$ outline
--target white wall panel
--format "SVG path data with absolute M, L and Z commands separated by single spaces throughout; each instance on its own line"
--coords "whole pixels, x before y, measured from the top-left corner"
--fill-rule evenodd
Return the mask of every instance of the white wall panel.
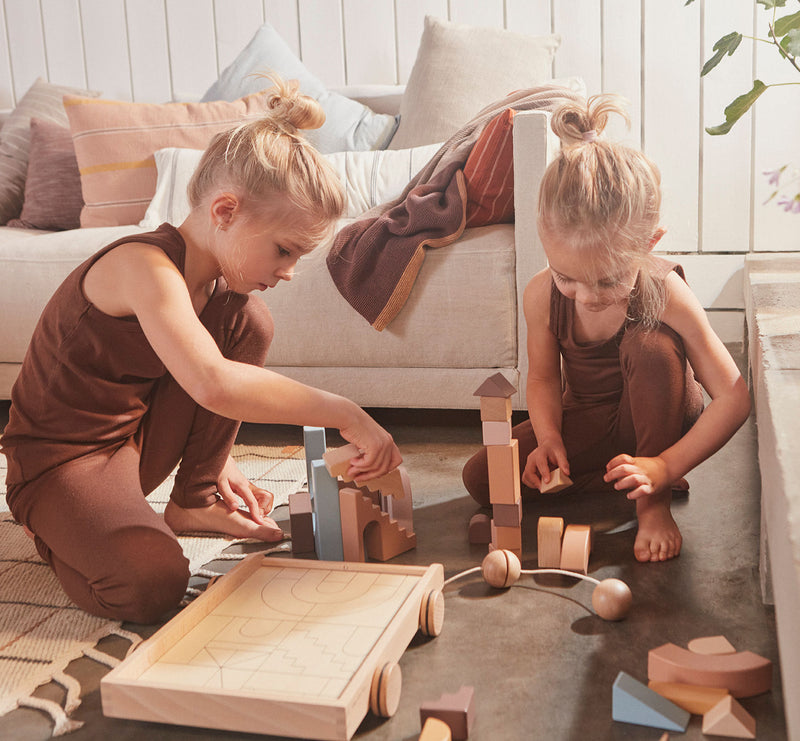
M 297 0 L 264 0 L 264 12 L 265 20 L 271 24 L 293 52 L 300 57 L 300 32 Z
M 748 114 L 745 119 L 739 121 L 727 135 L 715 137 L 701 132 L 702 164 L 702 252 L 727 251 L 748 251 L 750 247 L 751 193 L 750 169 L 752 149 L 752 119 Z M 724 110 L 736 97 L 751 89 L 753 77 L 753 43 L 745 38 L 733 56 L 727 56 L 702 80 L 703 100 L 703 127 L 717 125 L 725 121 Z M 722 37 L 735 30 L 748 35 L 753 34 L 754 6 L 750 3 L 731 3 L 727 0 L 705 0 L 704 13 L 703 63 L 713 55 L 713 46 Z
M 172 76 L 173 96 L 178 100 L 188 100 L 197 99 L 218 78 L 216 50 L 216 37 L 214 25 L 213 0 L 167 0 L 167 23 Z
M 608 137 L 639 148 L 641 144 L 641 0 L 604 0 L 602 7 L 602 33 L 602 74 L 601 87 L 603 92 L 619 94 L 629 101 L 627 112 L 630 118 L 630 129 L 626 128 L 625 123 L 615 116 L 609 122 L 607 133 Z
M 413 66 L 424 28 L 424 16 L 429 15 L 444 19 L 448 18 L 447 0 L 400 0 L 396 5 L 396 29 L 398 60 L 398 82 L 405 84 Z
M 81 46 L 75 43 L 75 39 L 79 39 L 81 34 L 80 14 L 77 0 L 41 0 L 41 5 L 44 39 L 47 52 L 47 69 L 49 82 L 78 87 L 86 87 L 86 73 Z
M 536 36 L 547 35 L 551 33 L 551 12 L 550 0 L 506 0 L 506 27 L 510 30 L 529 35 Z
M 173 100 L 172 79 L 170 67 L 165 0 L 128 0 L 126 7 L 126 14 L 128 29 L 128 43 L 130 59 L 133 100 L 138 102 L 161 103 Z
M 231 63 L 247 44 L 264 21 L 264 9 L 262 0 L 214 0 L 214 14 L 216 33 L 218 74 Z
M 25 2 L 19 0 L 4 3 L 8 38 L 11 40 L 9 52 L 10 70 L 13 75 L 14 100 L 19 100 L 38 77 L 47 78 L 47 68 L 42 25 L 38 3 Z
M 344 46 L 342 17 L 340 0 L 298 0 L 301 35 L 300 39 L 301 45 L 302 59 L 307 68 L 328 86 L 339 87 L 347 83 L 344 59 Z
M 662 220 L 668 231 L 662 242 L 663 249 L 671 251 L 694 252 L 698 250 L 698 176 L 700 124 L 698 62 L 700 58 L 699 18 L 700 2 L 689 6 L 658 0 L 644 0 L 644 93 L 643 108 L 644 124 L 643 149 L 661 170 L 663 191 Z
M 87 84 L 91 89 L 100 91 L 104 97 L 111 99 L 132 100 L 132 92 L 128 43 L 128 35 L 124 0 L 82 0 L 80 5 L 82 33 L 87 72 Z
M 449 0 L 449 19 L 456 23 L 481 27 L 504 27 L 504 7 L 503 0 L 483 0 L 479 3 L 469 0 Z
M 601 70 L 601 4 L 594 0 L 559 0 L 554 6 L 553 29 L 563 37 L 555 57 L 554 72 L 556 78 L 578 76 L 584 79 L 589 95 L 601 92 L 602 79 Z
M 360 84 L 396 82 L 396 57 L 394 22 L 394 0 L 343 0 L 343 16 L 347 81 Z M 352 43 L 355 38 L 359 43 Z

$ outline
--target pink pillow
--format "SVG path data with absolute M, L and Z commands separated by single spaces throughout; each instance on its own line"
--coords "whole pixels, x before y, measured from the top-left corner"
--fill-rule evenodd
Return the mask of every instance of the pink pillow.
M 145 104 L 64 95 L 64 105 L 69 121 L 80 174 L 84 205 L 80 220 L 82 227 L 110 226 L 140 223 L 156 190 L 157 174 L 153 153 L 159 149 L 169 147 L 204 149 L 216 133 L 235 127 L 244 119 L 263 115 L 266 109 L 263 93 L 258 93 L 230 102 Z
M 48 230 L 65 230 L 78 228 L 80 224 L 80 215 L 83 204 L 79 171 L 69 128 L 49 121 L 33 118 L 30 124 L 30 145 L 22 211 L 19 217 L 8 222 L 7 226 Z

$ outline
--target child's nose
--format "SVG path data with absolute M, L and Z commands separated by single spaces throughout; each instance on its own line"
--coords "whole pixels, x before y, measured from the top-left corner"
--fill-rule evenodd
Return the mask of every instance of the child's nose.
M 278 278 L 285 281 L 289 281 L 293 278 L 294 267 L 288 268 L 280 268 L 277 272 Z

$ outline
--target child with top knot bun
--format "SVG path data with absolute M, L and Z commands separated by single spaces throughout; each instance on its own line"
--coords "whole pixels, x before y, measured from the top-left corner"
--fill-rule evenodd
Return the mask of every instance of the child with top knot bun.
M 546 169 L 539 194 L 538 229 L 549 266 L 531 278 L 524 295 L 529 371 L 526 384 L 529 419 L 513 429 L 519 444 L 523 492 L 530 494 L 549 481 L 556 467 L 573 479 L 571 490 L 621 491 L 637 503 L 638 530 L 633 550 L 638 561 L 663 561 L 679 555 L 682 538 L 670 510 L 672 488 L 687 488 L 683 475 L 721 448 L 748 417 L 750 406 L 749 392 L 732 358 L 710 326 L 704 310 L 687 285 L 681 267 L 651 254 L 666 230 L 660 223 L 660 176 L 657 167 L 639 150 L 603 139 L 602 134 L 611 113 L 628 117 L 618 97 L 598 94 L 583 104 L 568 103 L 553 114 L 552 129 L 562 140 L 562 151 Z M 480 504 L 489 504 L 486 453 L 480 450 L 464 467 L 465 486 Z M 704 410 L 701 384 L 712 400 Z
M 273 495 L 248 483 L 229 455 L 241 421 L 334 427 L 362 452 L 352 460 L 348 476 L 364 481 L 387 473 L 402 461 L 390 435 L 353 402 L 264 369 L 274 327 L 264 302 L 251 294 L 290 280 L 297 262 L 330 234 L 344 207 L 344 196 L 335 172 L 301 135 L 301 129 L 320 127 L 325 115 L 317 102 L 299 93 L 297 84 L 277 80 L 266 96 L 266 114 L 213 138 L 189 185 L 190 214 L 180 226 L 164 224 L 152 232 L 127 237 L 105 247 L 69 274 L 43 312 L 13 391 L 10 417 L 2 442 L 8 461 L 8 503 L 73 601 L 87 612 L 112 619 L 152 622 L 180 603 L 189 579 L 188 563 L 175 536 L 176 532 L 203 531 L 275 542 L 285 536 L 269 517 Z M 163 518 L 144 499 L 178 465 L 175 484 Z

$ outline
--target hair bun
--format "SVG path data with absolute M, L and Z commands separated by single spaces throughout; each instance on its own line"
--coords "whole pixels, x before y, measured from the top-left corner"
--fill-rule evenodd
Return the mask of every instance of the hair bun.
M 318 101 L 300 92 L 298 80 L 283 81 L 278 75 L 268 75 L 269 79 L 273 82 L 273 86 L 265 91 L 267 98 L 266 102 L 270 118 L 277 124 L 287 128 L 296 130 L 317 129 L 323 125 L 326 118 L 324 110 Z
M 554 132 L 565 145 L 570 145 L 578 143 L 594 142 L 599 134 L 603 132 L 611 114 L 619 114 L 630 127 L 630 120 L 627 112 L 625 99 L 615 94 L 602 94 L 592 96 L 583 103 L 575 102 L 568 102 L 561 106 L 552 114 L 551 127 Z

